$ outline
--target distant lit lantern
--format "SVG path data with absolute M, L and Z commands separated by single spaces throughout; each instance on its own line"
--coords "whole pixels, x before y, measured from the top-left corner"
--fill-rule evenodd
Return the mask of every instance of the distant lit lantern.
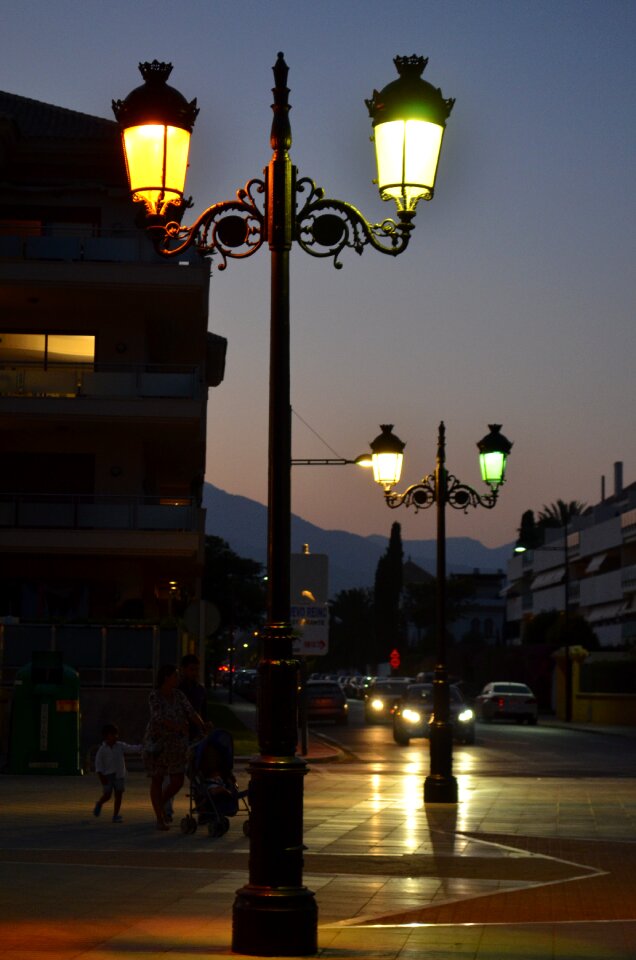
M 374 476 L 374 480 L 387 489 L 396 484 L 400 479 L 403 461 L 403 451 L 406 444 L 399 439 L 392 431 L 393 425 L 381 425 L 382 433 L 375 438 L 370 445 L 372 456 L 371 455 Z
M 478 442 L 480 464 L 482 479 L 495 490 L 504 483 L 507 457 L 511 450 L 512 444 L 505 436 L 500 433 L 501 425 L 489 425 L 490 433 Z
M 400 77 L 372 95 L 372 99 L 366 101 L 373 123 L 378 173 L 378 187 L 383 200 L 395 200 L 399 211 L 414 212 L 418 201 L 422 199 L 429 200 L 433 197 L 436 175 L 445 127 L 455 99 L 444 99 L 440 90 L 422 79 L 421 75 L 428 61 L 424 57 L 412 56 L 393 59 Z
M 113 101 L 113 110 L 121 129 L 130 189 L 133 199 L 145 203 L 149 215 L 164 215 L 170 205 L 181 206 L 183 202 L 190 138 L 197 112 L 196 99 L 189 103 L 182 94 L 166 83 L 173 65 L 155 60 L 138 65 L 145 83 L 136 88 L 122 101 Z

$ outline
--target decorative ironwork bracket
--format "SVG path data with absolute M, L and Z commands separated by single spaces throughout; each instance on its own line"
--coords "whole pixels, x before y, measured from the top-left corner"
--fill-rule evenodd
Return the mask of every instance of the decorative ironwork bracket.
M 265 215 L 262 208 L 263 204 L 257 202 L 255 194 L 265 194 L 265 183 L 258 179 L 252 179 L 241 189 L 237 190 L 236 199 L 213 204 L 204 211 L 191 226 L 183 226 L 177 221 L 147 225 L 157 253 L 167 257 L 179 256 L 192 246 L 202 255 L 220 254 L 221 260 L 218 270 L 226 269 L 228 259 L 240 259 L 250 256 L 260 248 L 265 238 Z
M 261 247 L 266 238 L 267 184 L 259 179 L 251 179 L 236 195 L 236 199 L 215 204 L 207 208 L 191 226 L 182 226 L 178 221 L 154 222 L 148 217 L 147 228 L 157 252 L 166 257 L 177 257 L 193 246 L 202 256 L 220 255 L 219 270 L 224 270 L 229 259 L 241 259 L 252 255 Z M 343 201 L 325 198 L 323 189 L 307 178 L 302 178 L 295 185 L 294 204 L 307 189 L 308 194 L 301 208 L 294 215 L 293 237 L 306 252 L 315 257 L 332 258 L 336 269 L 343 267 L 339 257 L 346 248 L 351 248 L 360 255 L 367 244 L 385 254 L 397 256 L 407 248 L 413 228 L 414 211 L 398 212 L 399 222 L 389 219 L 376 224 L 370 224 L 356 207 Z
M 417 511 L 429 508 L 438 501 L 438 496 L 435 475 L 430 475 L 425 477 L 419 482 L 410 486 L 402 493 L 389 490 L 385 490 L 385 501 L 389 507 L 394 508 L 401 506 L 412 507 Z M 454 508 L 467 514 L 469 507 L 484 507 L 491 510 L 495 505 L 498 498 L 498 489 L 492 489 L 490 494 L 481 495 L 469 485 L 461 483 L 454 475 L 446 474 L 446 482 L 445 503 Z
M 308 178 L 301 178 L 296 185 L 296 197 L 308 188 L 309 192 L 304 204 L 295 216 L 295 238 L 304 251 L 315 257 L 333 257 L 335 269 L 341 269 L 340 255 L 347 246 L 360 255 L 367 244 L 383 253 L 396 256 L 403 252 L 407 247 L 413 227 L 414 210 L 398 212 L 399 224 L 389 218 L 377 224 L 370 224 L 360 211 L 349 203 L 325 197 L 324 191 Z

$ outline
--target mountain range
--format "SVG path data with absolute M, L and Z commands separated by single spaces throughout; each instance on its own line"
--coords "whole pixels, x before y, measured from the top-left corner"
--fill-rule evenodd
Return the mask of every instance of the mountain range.
M 292 515 L 292 553 L 302 553 L 304 544 L 308 544 L 312 553 L 328 554 L 330 593 L 332 597 L 342 590 L 359 587 L 373 587 L 378 559 L 386 549 L 389 538 L 374 534 L 365 537 L 341 530 L 325 530 L 297 516 Z M 206 534 L 222 537 L 239 556 L 253 559 L 266 565 L 267 509 L 265 505 L 245 497 L 228 493 L 207 482 L 204 486 L 203 505 L 206 510 Z M 505 569 L 512 552 L 512 544 L 490 549 L 475 539 L 450 536 L 447 540 L 447 567 L 449 573 L 491 572 Z M 435 569 L 436 541 L 432 540 L 403 540 L 404 557 L 434 575 Z

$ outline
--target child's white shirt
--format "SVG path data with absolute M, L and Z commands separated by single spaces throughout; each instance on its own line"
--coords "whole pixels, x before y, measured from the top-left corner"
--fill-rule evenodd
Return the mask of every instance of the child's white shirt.
M 141 753 L 142 748 L 141 745 L 131 745 L 119 740 L 112 746 L 104 741 L 98 749 L 95 759 L 95 769 L 96 773 L 106 775 L 114 774 L 118 778 L 124 778 L 126 775 L 125 753 Z

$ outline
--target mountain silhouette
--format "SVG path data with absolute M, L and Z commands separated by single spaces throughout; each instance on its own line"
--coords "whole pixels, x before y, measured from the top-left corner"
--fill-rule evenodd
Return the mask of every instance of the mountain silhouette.
M 292 514 L 291 537 L 292 553 L 301 553 L 307 543 L 312 553 L 328 554 L 330 594 L 333 598 L 341 590 L 359 587 L 373 587 L 378 558 L 387 550 L 388 538 L 376 534 L 365 537 L 340 530 L 325 530 Z M 203 505 L 206 510 L 206 534 L 222 537 L 239 556 L 253 559 L 266 565 L 267 509 L 265 505 L 245 497 L 228 493 L 207 482 L 204 486 Z M 450 536 L 447 540 L 447 568 L 449 573 L 470 573 L 477 569 L 481 572 L 504 570 L 512 551 L 512 544 L 490 549 L 476 539 Z M 404 556 L 430 573 L 435 574 L 436 541 L 432 540 L 403 540 Z

